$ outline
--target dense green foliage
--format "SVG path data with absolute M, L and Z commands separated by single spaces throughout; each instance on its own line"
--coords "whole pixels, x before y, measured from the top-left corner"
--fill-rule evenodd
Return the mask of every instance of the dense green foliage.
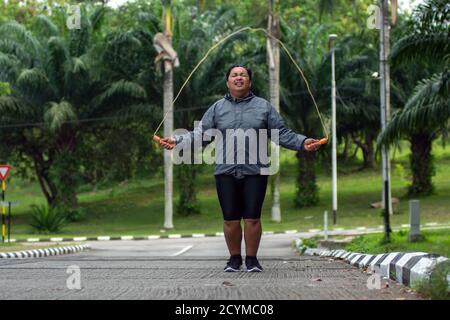
M 0 8 L 0 161 L 11 163 L 22 177 L 38 180 L 49 206 L 65 211 L 69 221 L 82 220 L 83 212 L 77 210 L 78 190 L 118 182 L 124 183 L 137 177 L 151 177 L 162 172 L 162 151 L 149 141 L 162 116 L 163 69 L 155 61 L 157 54 L 153 46 L 153 36 L 162 30 L 162 6 L 160 1 L 136 0 L 115 9 L 106 6 L 103 1 L 85 1 L 81 6 L 81 29 L 68 29 L 66 23 L 69 16 L 67 5 L 78 1 L 27 1 L 27 7 L 16 1 L 1 0 Z M 308 1 L 284 0 L 275 2 L 280 21 L 281 38 L 305 74 L 327 126 L 330 118 L 330 52 L 328 46 L 328 34 L 337 32 L 336 57 L 339 161 L 351 161 L 360 150 L 363 156 L 362 169 L 376 167 L 376 140 L 379 133 L 379 82 L 371 76 L 378 68 L 378 31 L 366 28 L 366 9 L 373 1 Z M 412 171 L 409 195 L 430 195 L 434 189 L 432 179 L 434 171 L 431 145 L 438 137 L 446 139 L 450 116 L 448 70 L 449 55 L 448 4 L 443 0 L 429 0 L 410 15 L 400 12 L 397 26 L 393 27 L 391 67 L 393 117 L 388 129 L 380 136 L 379 143 L 397 144 L 400 139 L 408 139 L 411 147 L 410 167 Z M 173 24 L 173 47 L 178 53 L 181 66 L 174 71 L 175 95 L 194 67 L 212 45 L 231 32 L 246 26 L 267 28 L 268 4 L 264 1 L 210 0 L 172 0 Z M 191 128 L 209 105 L 225 93 L 224 74 L 227 66 L 236 63 L 246 64 L 254 71 L 253 88 L 257 95 L 268 98 L 268 73 L 265 36 L 260 33 L 241 33 L 219 46 L 198 69 L 180 95 L 174 110 L 175 127 Z M 291 128 L 311 138 L 325 135 L 305 83 L 285 53 L 281 51 L 280 103 L 282 114 Z M 328 145 L 318 154 L 297 153 L 296 192 L 292 202 L 299 208 L 320 204 L 316 172 L 322 163 L 329 169 L 330 149 Z M 202 211 L 197 196 L 199 185 L 196 181 L 202 166 L 181 166 L 176 169 L 179 191 L 178 211 L 182 216 Z

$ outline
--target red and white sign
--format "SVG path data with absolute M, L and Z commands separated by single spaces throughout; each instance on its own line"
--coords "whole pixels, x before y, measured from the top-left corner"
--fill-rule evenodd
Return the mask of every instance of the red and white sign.
M 7 178 L 8 175 L 11 168 L 11 166 L 9 165 L 0 165 L 0 180 L 3 181 Z

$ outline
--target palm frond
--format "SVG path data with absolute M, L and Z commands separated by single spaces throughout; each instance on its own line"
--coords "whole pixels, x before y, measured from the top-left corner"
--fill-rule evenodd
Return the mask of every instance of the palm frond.
M 23 43 L 26 48 L 31 51 L 33 56 L 40 57 L 41 52 L 42 48 L 39 42 L 33 35 L 30 31 L 29 31 L 22 25 L 15 21 L 5 23 L 0 26 L 0 35 L 5 38 L 11 38 L 16 37 L 19 41 Z
M 47 98 L 50 91 L 49 86 L 49 81 L 45 74 L 40 69 L 35 68 L 29 69 L 22 70 L 17 79 L 16 85 L 20 88 L 21 92 L 21 96 L 26 97 L 28 102 L 34 102 L 34 104 L 39 104 L 43 102 Z
M 109 7 L 101 6 L 97 6 L 89 17 L 90 25 L 93 31 L 94 31 L 98 30 L 101 26 L 104 18 L 109 9 L 107 8 Z
M 50 102 L 48 103 L 46 112 L 44 114 L 44 121 L 46 125 L 50 130 L 55 131 L 59 129 L 66 122 L 75 120 L 77 117 L 74 109 L 72 105 L 67 101 L 61 101 L 60 103 L 54 102 Z
M 450 100 L 448 99 L 449 85 L 448 71 L 447 74 L 443 73 L 433 75 L 431 78 L 421 81 L 416 87 L 414 93 L 410 98 L 403 109 L 394 114 L 386 129 L 382 132 L 378 138 L 378 145 L 386 143 L 391 144 L 400 138 L 402 135 L 421 128 L 425 128 L 428 130 L 446 125 L 450 117 Z
M 65 41 L 60 37 L 50 37 L 47 43 L 48 45 L 48 53 L 47 72 L 53 83 L 58 89 L 62 94 L 64 83 L 65 75 L 64 73 L 65 69 L 65 65 L 70 56 Z
M 35 23 L 37 27 L 38 30 L 42 32 L 45 36 L 57 36 L 58 34 L 58 28 L 47 16 L 43 15 L 39 15 L 35 17 Z
M 30 120 L 30 109 L 24 102 L 17 98 L 12 96 L 0 96 L 0 118 L 2 123 L 7 123 L 15 119 L 25 119 Z
M 450 14 L 450 6 L 447 0 L 428 0 L 423 3 L 417 6 L 412 15 L 413 19 L 416 29 L 422 31 L 426 31 L 430 29 L 435 28 L 448 27 L 448 23 Z
M 319 0 L 318 3 L 319 19 L 320 21 L 324 13 L 329 14 L 330 14 L 334 11 L 335 5 L 335 3 L 333 3 L 337 0 Z
M 143 121 L 144 123 L 148 123 L 149 120 L 157 118 L 162 116 L 161 110 L 157 106 L 144 103 L 137 104 L 132 104 L 126 107 L 120 109 L 113 113 L 119 117 L 121 121 L 127 119 Z
M 27 67 L 31 65 L 32 58 L 30 54 L 26 48 L 20 43 L 16 41 L 9 39 L 5 38 L 0 40 L 0 53 L 3 53 L 8 55 L 12 55 L 19 59 L 23 65 Z
M 424 35 L 422 34 L 413 34 L 402 38 L 393 46 L 391 56 L 392 62 L 395 63 L 409 62 L 413 60 L 426 58 L 431 59 L 443 59 L 446 55 L 450 54 L 450 32 L 435 32 L 433 33 Z
M 108 87 L 105 92 L 95 98 L 94 99 L 92 105 L 93 111 L 103 108 L 107 106 L 112 109 L 111 107 L 118 106 L 122 106 L 131 100 L 145 100 L 147 96 L 144 88 L 136 83 L 129 81 L 123 80 L 119 80 Z
M 0 80 L 12 83 L 15 83 L 17 77 L 19 66 L 19 62 L 15 57 L 8 55 L 4 54 L 0 51 Z
M 405 105 L 405 109 L 411 109 L 417 107 L 421 107 L 425 103 L 430 103 L 432 104 L 437 102 L 440 100 L 447 100 L 450 93 L 449 87 L 450 85 L 450 70 L 446 70 L 446 72 L 435 74 L 430 78 L 420 81 L 416 87 L 413 94 Z

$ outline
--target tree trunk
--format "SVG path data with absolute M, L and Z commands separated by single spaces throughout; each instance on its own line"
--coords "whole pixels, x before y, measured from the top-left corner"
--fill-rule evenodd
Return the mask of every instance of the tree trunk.
M 366 169 L 371 169 L 375 168 L 374 147 L 374 142 L 375 136 L 371 133 L 366 133 L 365 136 L 365 144 L 364 142 L 365 147 L 363 150 L 363 168 Z
M 57 203 L 56 205 L 64 208 L 69 214 L 76 211 L 78 207 L 77 189 L 79 182 L 79 177 L 75 154 L 77 142 L 76 131 L 68 125 L 62 127 L 58 135 L 56 143 L 56 154 L 50 171 L 51 177 L 55 183 L 58 189 L 58 195 L 56 199 Z
M 338 159 L 343 160 L 347 160 L 348 158 L 349 151 L 349 147 L 350 143 L 349 142 L 349 138 L 347 134 L 344 137 L 344 145 L 342 153 L 338 154 Z
M 279 48 L 279 42 L 268 37 L 267 40 L 267 51 L 269 75 L 270 102 L 278 112 L 280 111 L 279 100 L 279 69 L 280 65 Z M 278 171 L 275 175 L 272 181 L 272 200 L 271 221 L 281 222 L 280 194 L 280 174 Z M 274 0 L 269 0 L 269 9 L 268 30 L 269 34 L 278 39 L 279 39 L 280 35 L 278 21 L 276 14 L 276 9 L 274 5 Z M 279 158 L 279 147 L 276 147 L 274 157 Z
M 311 206 L 316 205 L 319 201 L 318 193 L 319 191 L 318 187 L 316 183 L 316 178 L 314 166 L 315 164 L 315 153 L 313 152 L 298 151 L 296 154 L 298 161 L 299 169 L 297 179 L 297 186 L 295 202 L 295 206 L 298 208 Z
M 177 178 L 180 186 L 179 193 L 179 199 L 177 209 L 177 213 L 180 215 L 186 216 L 200 213 L 200 209 L 198 203 L 196 195 L 197 193 L 196 187 L 197 167 L 194 165 L 189 164 L 185 164 L 177 167 Z
M 355 134 L 352 134 L 352 139 L 357 146 L 362 150 L 363 156 L 363 167 L 360 169 L 366 169 L 373 168 L 375 167 L 374 156 L 374 142 L 375 136 L 371 133 L 365 133 L 364 136 L 364 142 L 357 138 Z
M 198 150 L 196 151 L 193 144 L 191 146 L 191 151 L 190 164 L 183 164 L 176 167 L 177 182 L 179 194 L 178 202 L 176 210 L 178 214 L 186 216 L 188 215 L 200 213 L 200 207 L 197 198 L 197 176 L 201 167 L 195 164 L 195 159 L 202 155 L 198 155 Z M 184 112 L 181 118 L 181 127 L 188 128 L 193 121 L 192 117 L 190 116 L 188 112 Z
M 58 195 L 58 189 L 51 179 L 50 176 L 50 170 L 52 163 L 52 156 L 50 155 L 48 160 L 44 160 L 43 154 L 31 143 L 22 135 L 21 144 L 23 147 L 23 152 L 27 155 L 33 160 L 34 166 L 39 183 L 42 191 L 47 201 L 48 207 L 56 207 L 56 199 Z
M 431 134 L 427 133 L 417 133 L 410 136 L 411 148 L 410 165 L 412 173 L 412 185 L 409 186 L 408 193 L 409 196 L 423 196 L 430 195 L 433 191 L 432 177 L 434 174 L 433 158 L 431 153 L 432 149 L 432 139 Z
M 390 71 L 388 58 L 390 53 L 390 26 L 389 19 L 388 0 L 380 0 L 382 18 L 380 32 L 380 95 L 382 131 L 386 127 L 390 119 Z M 382 193 L 382 199 L 383 209 L 385 206 L 385 202 L 388 206 L 388 210 L 389 215 L 393 215 L 391 193 L 390 170 L 390 166 L 389 149 L 387 145 L 382 146 L 382 172 L 383 176 Z M 389 238 L 388 233 L 385 238 Z M 388 227 L 385 229 L 389 229 L 389 225 Z
M 171 61 L 166 60 L 164 63 L 164 85 L 163 89 L 164 91 L 163 98 L 164 112 L 167 116 L 164 122 L 164 137 L 171 137 L 173 132 L 173 106 L 172 107 L 173 100 L 173 66 Z M 172 151 L 164 149 L 164 166 L 165 188 L 165 217 L 164 228 L 170 229 L 174 228 L 173 221 L 173 174 Z M 171 41 L 171 34 L 170 25 L 171 19 L 170 0 L 162 1 L 164 6 L 163 23 L 165 36 Z
M 56 203 L 55 199 L 57 198 L 57 188 L 51 180 L 49 174 L 49 167 L 43 159 L 42 155 L 38 154 L 30 154 L 33 160 L 36 173 L 42 191 L 47 201 L 48 207 L 55 207 Z

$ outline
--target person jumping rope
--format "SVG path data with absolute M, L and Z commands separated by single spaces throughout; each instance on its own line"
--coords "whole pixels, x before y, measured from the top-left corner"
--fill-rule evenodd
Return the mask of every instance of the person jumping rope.
M 265 165 L 258 161 L 254 165 L 248 162 L 248 148 L 246 148 L 246 162 L 242 164 L 238 162 L 230 163 L 226 161 L 216 164 L 215 175 L 217 193 L 223 215 L 224 222 L 223 226 L 224 234 L 230 257 L 224 269 L 225 272 L 235 272 L 240 271 L 243 262 L 241 254 L 242 230 L 240 220 L 244 219 L 244 234 L 246 254 L 245 263 L 247 272 L 260 272 L 264 270 L 258 261 L 257 256 L 262 232 L 261 219 L 261 210 L 265 197 L 268 179 L 268 173 L 264 173 Z M 242 65 L 233 65 L 226 71 L 226 82 L 229 92 L 221 99 L 217 101 L 205 112 L 198 127 L 186 134 L 162 138 L 157 140 L 164 149 L 172 150 L 176 145 L 184 143 L 190 144 L 196 139 L 202 139 L 203 134 L 210 129 L 216 129 L 226 136 L 227 130 L 243 130 L 254 129 L 258 134 L 261 129 L 272 130 L 278 130 L 279 144 L 287 149 L 299 151 L 304 150 L 310 152 L 318 150 L 321 145 L 320 140 L 308 138 L 287 128 L 284 121 L 280 115 L 268 101 L 253 94 L 251 90 L 252 80 L 252 70 Z M 238 150 L 234 149 L 234 161 L 238 156 Z M 235 139 L 230 142 L 236 144 Z M 224 139 L 223 145 L 228 141 Z

